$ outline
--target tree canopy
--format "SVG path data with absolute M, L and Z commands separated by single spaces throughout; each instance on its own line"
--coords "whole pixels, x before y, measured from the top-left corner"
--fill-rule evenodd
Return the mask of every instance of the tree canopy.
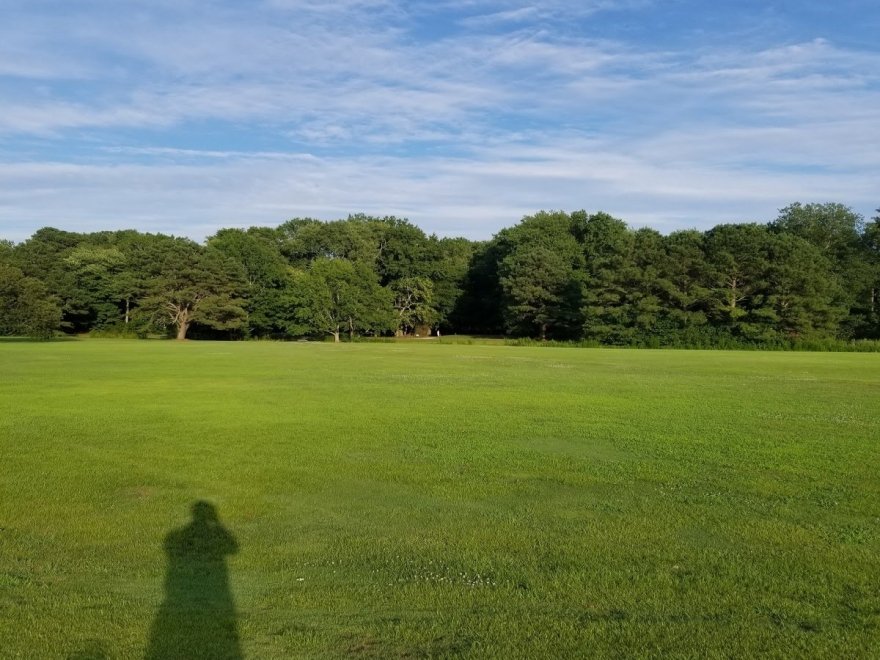
M 77 233 L 46 227 L 18 245 L 0 239 L 0 333 L 48 336 L 54 332 L 163 333 L 173 337 L 251 338 L 349 337 L 445 331 L 558 339 L 585 339 L 613 345 L 715 345 L 880 337 L 880 212 L 868 222 L 843 204 L 793 204 L 782 209 L 770 223 L 721 224 L 707 231 L 687 230 L 664 235 L 650 228 L 635 229 L 607 213 L 540 211 L 482 241 L 429 236 L 405 219 L 357 214 L 332 222 L 296 217 L 276 227 L 222 228 L 201 245 L 187 239 L 130 230 Z

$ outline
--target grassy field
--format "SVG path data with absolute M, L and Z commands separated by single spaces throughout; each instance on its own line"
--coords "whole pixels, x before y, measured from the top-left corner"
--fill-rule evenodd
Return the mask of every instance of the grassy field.
M 189 658 L 212 652 L 255 659 L 299 657 L 584 657 L 611 656 L 876 658 L 880 635 L 880 355 L 529 348 L 421 343 L 375 344 L 233 343 L 93 340 L 50 343 L 0 342 L 0 654 L 5 658 L 158 658 L 172 646 Z

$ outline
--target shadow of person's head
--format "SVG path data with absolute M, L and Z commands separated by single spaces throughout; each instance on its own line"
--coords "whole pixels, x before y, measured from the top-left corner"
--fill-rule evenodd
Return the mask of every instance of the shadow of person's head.
M 219 519 L 216 508 L 212 503 L 202 500 L 194 503 L 191 508 L 193 522 L 197 524 L 219 524 Z

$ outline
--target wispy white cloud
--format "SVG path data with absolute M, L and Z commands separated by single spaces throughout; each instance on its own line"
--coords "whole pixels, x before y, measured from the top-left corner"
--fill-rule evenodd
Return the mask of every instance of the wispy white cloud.
M 130 155 L 150 159 L 146 164 L 73 165 L 62 163 L 18 163 L 0 166 L 0 213 L 5 218 L 3 235 L 22 240 L 37 226 L 50 225 L 76 230 L 93 230 L 129 226 L 202 238 L 223 226 L 274 225 L 289 217 L 306 215 L 329 219 L 359 211 L 407 216 L 428 231 L 482 238 L 541 208 L 609 210 L 631 222 L 649 224 L 665 231 L 679 227 L 707 227 L 719 222 L 772 219 L 778 208 L 792 201 L 845 199 L 859 203 L 863 212 L 870 211 L 877 180 L 867 172 L 834 179 L 819 173 L 761 172 L 735 167 L 707 167 L 700 161 L 669 163 L 658 154 L 632 155 L 615 152 L 610 144 L 574 138 L 543 146 L 498 144 L 468 158 L 436 157 L 418 159 L 371 156 L 335 158 L 307 154 L 182 150 L 141 150 Z
M 70 4 L 37 0 L 43 11 L 15 11 L 0 27 L 0 147 L 25 136 L 41 136 L 52 147 L 42 160 L 5 148 L 0 154 L 0 234 L 21 239 L 43 223 L 86 229 L 128 225 L 202 236 L 225 224 L 276 223 L 298 213 L 332 217 L 354 211 L 405 214 L 429 230 L 483 237 L 539 208 L 603 208 L 632 221 L 667 229 L 740 219 L 770 219 L 778 207 L 798 199 L 837 199 L 865 211 L 876 205 L 880 151 L 880 53 L 813 38 L 755 49 L 733 45 L 643 44 L 555 26 L 610 11 L 646 6 L 647 2 L 467 1 L 405 3 L 388 0 L 265 0 L 259 9 L 235 4 L 133 0 L 123 13 L 109 0 Z M 190 148 L 189 134 L 209 122 L 259 135 L 251 144 L 224 143 L 221 130 L 214 149 Z M 454 6 L 453 27 L 432 34 L 424 19 Z M 65 158 L 64 147 L 74 136 L 93 145 Z
M 459 21 L 461 25 L 471 28 L 483 28 L 513 23 L 517 23 L 534 19 L 540 15 L 540 11 L 537 6 L 531 5 L 505 10 L 497 11 L 485 14 L 480 14 L 464 18 Z

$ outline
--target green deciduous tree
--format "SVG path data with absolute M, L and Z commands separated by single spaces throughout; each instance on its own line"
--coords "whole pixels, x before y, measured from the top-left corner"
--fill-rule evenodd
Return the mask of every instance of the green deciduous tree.
M 393 329 L 395 325 L 390 292 L 378 284 L 374 273 L 367 265 L 343 259 L 318 258 L 313 261 L 307 269 L 296 271 L 294 278 L 294 286 L 296 301 L 295 314 L 301 332 L 328 333 L 339 343 L 341 333 L 348 331 L 350 336 L 366 332 L 383 332 Z
M 27 240 L 15 246 L 12 263 L 23 271 L 25 275 L 42 281 L 50 294 L 56 296 L 62 308 L 62 328 L 70 332 L 88 331 L 91 318 L 87 298 L 76 286 L 75 275 L 63 260 L 68 252 L 82 242 L 83 235 L 47 227 L 37 231 Z
M 575 236 L 575 225 L 570 215 L 563 212 L 542 212 L 526 217 L 514 227 L 500 231 L 495 239 L 494 252 L 500 260 L 497 267 L 498 289 L 501 305 L 501 314 L 506 331 L 512 334 L 553 338 L 575 338 L 580 331 L 583 255 Z
M 376 268 L 380 283 L 385 286 L 396 280 L 408 277 L 427 277 L 430 273 L 429 249 L 428 240 L 424 232 L 407 220 L 390 216 L 379 219 L 370 219 L 377 251 Z
M 272 287 L 284 278 L 287 265 L 276 242 L 272 241 L 272 236 L 255 227 L 250 230 L 234 229 L 223 229 L 207 239 L 207 247 L 218 251 L 239 264 L 243 270 L 246 282 L 251 290 Z
M 45 284 L 35 278 L 25 276 L 21 270 L 10 264 L 0 260 L 0 335 L 21 335 L 39 338 L 49 338 L 60 327 L 62 313 L 59 301 L 50 294 Z
M 828 259 L 837 265 L 844 265 L 858 242 L 864 223 L 863 217 L 841 203 L 809 204 L 794 203 L 780 210 L 778 217 L 770 225 L 771 230 L 781 233 L 789 233 L 799 236 L 812 244 Z
M 129 274 L 125 272 L 126 266 L 126 257 L 117 246 L 96 245 L 85 242 L 67 251 L 64 261 L 73 275 L 76 288 L 83 306 L 89 313 L 89 326 L 94 329 L 117 323 L 120 319 L 120 301 L 124 301 L 130 307 L 130 298 L 128 290 L 131 285 Z M 125 318 L 129 316 L 127 308 Z
M 796 203 L 783 208 L 770 226 L 773 231 L 795 235 L 811 243 L 829 262 L 833 273 L 841 283 L 845 302 L 849 311 L 843 326 L 844 333 L 851 336 L 861 336 L 868 332 L 872 283 L 871 267 L 864 246 L 862 235 L 865 225 L 863 217 L 845 205 L 837 203 L 809 204 Z
M 241 267 L 246 283 L 245 292 L 248 330 L 256 336 L 286 334 L 286 328 L 292 281 L 289 267 L 280 250 L 276 232 L 253 228 L 247 231 L 239 229 L 223 229 L 208 239 L 207 247 L 218 251 L 234 261 Z
M 434 307 L 434 288 L 432 283 L 429 279 L 421 277 L 406 277 L 393 282 L 390 287 L 394 297 L 393 303 L 396 319 L 396 334 L 404 335 L 414 331 L 421 326 L 431 326 L 437 321 L 438 315 Z
M 542 341 L 551 336 L 563 338 L 569 336 L 579 317 L 581 286 L 576 273 L 565 257 L 545 246 L 539 245 L 523 245 L 506 257 L 500 265 L 500 279 L 505 305 L 504 317 L 507 330 L 514 334 L 537 335 Z
M 239 266 L 216 250 L 206 249 L 190 241 L 179 239 L 166 250 L 160 271 L 148 285 L 147 295 L 141 302 L 141 312 L 149 317 L 156 325 L 175 328 L 177 340 L 185 340 L 192 324 L 197 324 L 218 330 L 240 332 L 245 329 L 246 313 L 241 295 L 245 287 L 244 276 Z

